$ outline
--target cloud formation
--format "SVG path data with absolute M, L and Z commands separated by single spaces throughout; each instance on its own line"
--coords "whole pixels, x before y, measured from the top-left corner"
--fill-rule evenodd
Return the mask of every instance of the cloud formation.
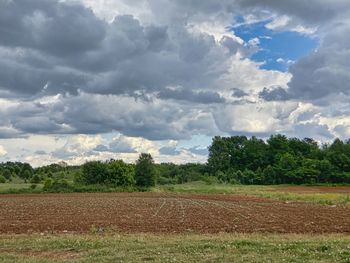
M 12 158 L 36 162 L 45 157 L 48 162 L 62 159 L 77 163 L 90 158 L 112 158 L 116 155 L 132 160 L 141 151 L 151 151 L 157 156 L 163 154 L 181 160 L 194 157 L 204 161 L 207 153 L 206 145 L 190 144 L 191 140 L 197 136 L 232 135 L 240 134 L 265 136 L 278 132 L 294 136 L 316 137 L 320 140 L 328 140 L 337 136 L 345 138 L 350 136 L 349 99 L 350 40 L 350 8 L 347 0 L 332 0 L 332 5 L 322 0 L 300 1 L 213 0 L 201 1 L 142 0 L 138 1 L 114 0 L 103 1 L 83 0 L 79 1 L 37 0 L 30 1 L 0 0 L 0 142 L 7 149 L 0 148 L 2 158 Z M 263 21 L 267 28 L 276 32 L 289 31 L 319 39 L 319 47 L 311 53 L 291 64 L 288 72 L 261 69 L 261 63 L 255 62 L 253 56 L 260 48 L 260 35 L 244 41 L 231 29 L 242 23 L 252 25 Z M 49 147 L 34 144 L 36 136 L 45 136 Z M 181 141 L 188 147 L 182 148 L 167 144 L 168 139 Z M 26 142 L 26 149 L 13 148 L 9 142 Z M 113 134 L 108 138 L 102 138 L 104 134 Z

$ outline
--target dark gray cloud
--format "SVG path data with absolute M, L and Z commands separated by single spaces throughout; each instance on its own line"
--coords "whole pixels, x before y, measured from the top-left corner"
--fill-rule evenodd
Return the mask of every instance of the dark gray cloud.
M 225 68 L 218 66 L 214 72 L 211 63 L 223 58 L 224 52 L 224 47 L 218 46 L 213 37 L 207 34 L 190 34 L 183 26 L 175 25 L 141 25 L 140 21 L 130 15 L 121 15 L 116 17 L 112 23 L 107 23 L 96 17 L 92 11 L 76 3 L 56 1 L 36 0 L 27 3 L 17 0 L 0 2 L 0 53 L 3 58 L 0 64 L 0 89 L 17 92 L 28 96 L 36 94 L 52 94 L 68 92 L 75 95 L 79 89 L 90 93 L 107 94 L 123 94 L 134 95 L 136 91 L 157 92 L 169 86 L 178 86 L 187 89 L 208 89 L 213 83 L 215 76 L 225 73 Z M 192 96 L 194 101 L 209 100 L 207 91 L 199 91 L 197 95 Z M 216 96 L 213 100 L 218 101 L 220 97 Z
M 5 46 L 14 47 L 21 47 L 35 49 L 59 56 L 64 56 L 73 55 L 97 48 L 105 34 L 105 26 L 103 22 L 95 17 L 92 11 L 79 4 L 42 0 L 36 0 L 26 1 L 14 0 L 8 1 L 4 0 L 0 2 L 0 36 L 1 34 L 0 44 Z
M 188 101 L 193 102 L 206 104 L 209 103 L 222 103 L 226 100 L 217 93 L 216 92 L 204 91 L 195 92 L 191 90 L 186 90 L 182 88 L 176 89 L 171 89 L 167 88 L 165 89 L 164 89 L 158 93 L 158 97 L 162 99 L 171 99 Z
M 163 147 L 159 149 L 159 153 L 163 155 L 167 155 L 174 156 L 178 155 L 182 152 L 176 149 L 178 148 L 174 147 L 168 146 L 170 147 Z
M 108 147 L 104 145 L 100 144 L 101 145 L 97 145 L 93 150 L 93 151 L 102 152 L 108 152 L 110 151 L 109 147 Z
M 22 137 L 31 134 L 93 134 L 117 131 L 128 136 L 139 136 L 153 140 L 187 139 L 194 135 L 237 134 L 266 135 L 287 127 L 295 133 L 305 133 L 309 131 L 327 138 L 330 127 L 303 124 L 299 127 L 288 118 L 295 108 L 287 106 L 287 100 L 309 102 L 327 108 L 327 97 L 337 95 L 349 97 L 350 48 L 348 38 L 350 31 L 348 0 L 334 0 L 331 5 L 322 0 L 301 1 L 211 0 L 204 1 L 196 0 L 187 1 L 179 0 L 146 1 L 152 17 L 146 19 L 142 16 L 118 15 L 110 24 L 99 18 L 89 9 L 73 1 L 43 0 L 24 1 L 16 0 L 0 0 L 0 98 L 11 98 L 11 105 L 0 104 L 0 138 Z M 220 39 L 216 33 L 217 28 L 229 27 L 235 15 L 248 15 L 277 18 L 282 15 L 288 16 L 295 25 L 318 28 L 316 33 L 321 40 L 319 49 L 295 63 L 290 69 L 292 76 L 288 89 L 270 83 L 268 71 L 251 71 L 252 66 L 242 69 L 251 62 L 248 57 L 260 47 L 249 47 L 249 43 L 243 43 L 228 32 Z M 134 147 L 127 142 L 115 141 L 110 145 L 98 145 L 94 152 L 135 152 Z M 315 122 L 315 108 L 295 117 L 297 121 Z M 234 103 L 232 96 L 237 98 L 248 97 L 254 103 L 267 103 L 267 107 L 256 105 L 250 106 L 246 100 Z M 56 150 L 53 156 L 69 158 L 75 154 L 71 151 Z M 196 154 L 204 153 L 205 149 L 195 148 L 188 150 Z M 337 131 L 345 134 L 347 130 L 337 126 Z M 212 30 L 213 34 L 198 30 L 202 28 Z M 264 86 L 268 86 L 258 94 L 264 101 L 258 99 L 257 93 Z M 135 1 L 124 1 L 124 4 L 133 5 Z M 324 115 L 333 116 L 330 112 L 322 111 Z
M 276 87 L 268 88 L 265 87 L 259 94 L 259 97 L 262 98 L 267 101 L 284 101 L 289 99 L 290 97 L 286 90 L 280 87 Z
M 307 1 L 299 0 L 287 0 L 283 1 L 267 0 L 259 1 L 261 0 L 238 0 L 241 7 L 247 8 L 250 12 L 255 11 L 264 11 L 268 10 L 277 11 L 279 14 L 292 16 L 300 19 L 305 23 L 317 26 L 339 15 L 339 13 L 345 12 L 349 9 L 348 0 L 335 0 L 330 3 L 330 2 L 322 0 L 311 0 Z
M 234 88 L 232 94 L 233 97 L 241 98 L 242 97 L 249 95 L 249 94 L 242 90 L 237 88 Z
M 25 138 L 27 135 L 24 133 L 18 130 L 13 128 L 14 127 L 8 127 L 4 126 L 6 127 L 0 127 L 0 139 L 20 138 Z
M 61 149 L 58 149 L 52 152 L 51 155 L 56 158 L 65 160 L 69 160 L 69 159 L 78 155 L 77 152 L 73 151 L 68 151 L 64 148 L 59 148 Z
M 113 141 L 109 144 L 109 151 L 116 153 L 137 153 L 137 152 L 133 146 L 127 141 L 122 137 L 122 138 L 117 139 Z
M 290 70 L 293 76 L 289 84 L 291 94 L 293 98 L 308 100 L 317 100 L 332 94 L 339 94 L 350 95 L 350 77 L 348 73 L 350 69 L 350 44 L 349 40 L 350 28 L 350 24 L 342 24 L 332 29 L 332 32 L 328 33 L 321 45 L 319 49 L 295 63 Z
M 207 148 L 201 148 L 200 146 L 197 146 L 190 148 L 187 150 L 194 154 L 203 156 L 207 156 L 209 152 Z

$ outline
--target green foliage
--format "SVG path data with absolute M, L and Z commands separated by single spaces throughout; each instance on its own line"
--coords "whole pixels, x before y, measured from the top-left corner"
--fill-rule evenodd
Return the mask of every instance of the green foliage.
M 286 136 L 277 134 L 272 136 L 265 142 L 254 137 L 248 138 L 244 136 L 222 137 L 214 137 L 212 144 L 209 148 L 208 171 L 222 182 L 229 183 L 229 182 L 247 184 L 304 184 L 327 183 L 349 183 L 347 174 L 350 170 L 350 140 L 346 142 L 337 139 L 330 145 L 318 146 L 317 142 L 310 138 L 306 138 L 301 140 L 297 138 L 287 138 Z
M 57 179 L 51 180 L 53 179 L 47 179 L 44 183 L 44 185 L 43 190 L 47 192 L 53 192 L 57 193 L 62 192 L 71 192 L 73 191 L 73 187 L 64 179 Z
M 8 169 L 4 169 L 2 172 L 2 176 L 6 178 L 8 180 L 11 178 L 12 174 L 10 170 Z
M 171 178 L 160 176 L 158 176 L 156 180 L 156 183 L 160 185 L 175 184 L 177 183 L 177 180 L 175 178 Z
M 142 153 L 139 157 L 136 163 L 135 170 L 135 175 L 136 185 L 140 187 L 150 187 L 155 185 L 155 174 L 156 172 L 153 159 L 151 155 L 150 154 Z
M 37 174 L 36 174 L 31 178 L 30 182 L 34 184 L 37 184 L 41 182 L 41 179 L 39 175 Z
M 9 181 L 16 183 L 30 182 L 33 184 L 37 184 L 45 180 L 45 189 L 56 191 L 60 188 L 67 188 L 69 192 L 73 188 L 78 191 L 85 189 L 117 189 L 122 188 L 133 189 L 135 185 L 142 188 L 146 188 L 158 184 L 164 185 L 173 184 L 184 184 L 190 182 L 200 181 L 210 184 L 218 182 L 228 184 L 264 184 L 268 185 L 275 184 L 326 184 L 330 183 L 341 184 L 350 183 L 350 140 L 344 141 L 337 139 L 332 143 L 320 146 L 311 138 L 300 139 L 296 138 L 288 138 L 282 134 L 273 135 L 266 141 L 253 137 L 249 138 L 245 136 L 222 137 L 218 136 L 214 137 L 209 149 L 209 156 L 207 164 L 190 163 L 178 165 L 171 163 L 154 164 L 151 154 L 141 154 L 136 164 L 128 164 L 120 160 L 112 160 L 104 162 L 98 161 L 88 162 L 81 166 L 68 166 L 64 163 L 48 165 L 34 169 L 27 163 L 10 162 L 0 163 L 0 175 Z M 65 184 L 65 182 L 74 182 L 74 185 Z
M 204 182 L 208 185 L 211 185 L 219 183 L 219 181 L 217 177 L 213 176 L 203 176 L 202 175 L 201 180 Z
M 104 163 L 99 161 L 93 161 L 85 163 L 82 167 L 82 173 L 76 171 L 74 175 L 74 182 L 77 184 L 93 185 L 98 184 L 102 184 L 127 187 L 135 184 L 134 173 L 134 166 L 130 164 L 127 164 L 121 160 L 113 160 Z
M 0 175 L 0 183 L 6 183 L 6 178 L 4 176 Z
M 24 163 L 21 170 L 19 174 L 19 177 L 25 180 L 25 181 L 31 178 L 33 174 L 33 168 L 29 165 L 30 164 Z
M 202 176 L 207 176 L 207 169 L 206 165 L 197 163 L 193 163 L 183 164 L 178 165 L 171 163 L 163 163 L 159 164 L 155 164 L 155 166 L 157 177 L 157 183 L 161 184 L 178 183 L 183 183 L 202 180 Z
M 112 160 L 107 164 L 108 174 L 107 183 L 112 184 L 118 186 L 131 186 L 135 184 L 134 173 L 135 175 L 135 173 L 133 165 L 127 164 L 121 160 Z
M 92 161 L 85 163 L 82 167 L 82 179 L 85 184 L 101 184 L 105 183 L 108 179 L 108 172 L 107 165 L 99 161 Z
M 45 180 L 44 183 L 43 190 L 46 191 L 52 188 L 53 180 L 54 179 L 49 178 Z

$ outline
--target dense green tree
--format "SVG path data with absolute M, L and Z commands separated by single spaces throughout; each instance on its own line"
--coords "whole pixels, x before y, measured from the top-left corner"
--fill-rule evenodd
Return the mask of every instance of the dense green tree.
M 127 164 L 121 160 L 114 160 L 109 162 L 107 166 L 108 172 L 108 177 L 107 182 L 119 186 L 130 186 L 135 184 L 134 173 L 135 173 L 133 165 Z
M 252 171 L 256 171 L 258 169 L 267 165 L 268 161 L 267 155 L 268 151 L 268 147 L 264 141 L 253 136 L 251 139 L 249 139 L 245 140 L 242 146 L 242 155 L 240 159 L 236 165 L 237 167 L 238 165 L 240 169 L 248 169 Z
M 151 155 L 152 154 L 142 153 L 139 157 L 136 163 L 135 170 L 135 175 L 136 185 L 142 187 L 150 187 L 155 185 L 155 168 L 153 159 Z
M 312 138 L 304 138 L 304 139 L 292 138 L 288 139 L 285 135 L 273 135 L 265 142 L 254 137 L 248 138 L 243 136 L 223 137 L 215 137 L 209 149 L 208 167 L 211 175 L 215 175 L 221 181 L 226 182 L 230 181 L 228 174 L 233 175 L 238 182 L 245 184 L 257 183 L 268 184 L 272 184 L 293 183 L 297 184 L 306 183 L 337 183 L 346 181 L 350 172 L 350 140 L 344 142 L 338 139 L 334 140 L 333 144 L 320 146 Z M 244 172 L 238 176 L 234 172 L 239 170 Z
M 270 165 L 268 165 L 268 166 L 264 168 L 263 173 L 263 183 L 266 184 L 276 184 L 281 183 L 278 180 L 278 172 L 276 168 Z
M 39 175 L 37 174 L 33 174 L 35 175 L 31 178 L 30 182 L 34 184 L 36 184 L 40 183 L 41 179 Z
M 92 161 L 85 163 L 82 167 L 82 180 L 87 184 L 102 184 L 106 182 L 108 178 L 108 171 L 107 166 L 106 164 L 99 161 Z
M 317 163 L 317 168 L 315 169 L 319 170 L 320 175 L 319 173 L 318 182 L 320 183 L 324 183 L 331 182 L 333 177 L 334 177 L 335 170 L 331 163 L 327 160 L 319 160 Z
M 6 178 L 4 176 L 0 175 L 0 183 L 6 183 Z
M 228 138 L 221 137 L 216 135 L 213 139 L 211 146 L 209 148 L 209 152 L 208 167 L 211 174 L 215 174 L 218 171 L 225 171 L 229 169 L 231 165 L 231 161 L 232 151 L 235 149 L 230 149 L 232 145 L 231 144 Z
M 268 148 L 268 157 L 270 164 L 272 164 L 276 162 L 281 157 L 279 156 L 285 153 L 289 153 L 290 151 L 288 139 L 286 136 L 279 134 L 275 135 L 273 135 L 267 140 Z
M 2 172 L 2 176 L 6 178 L 8 180 L 11 178 L 12 174 L 10 170 L 11 169 L 4 169 Z

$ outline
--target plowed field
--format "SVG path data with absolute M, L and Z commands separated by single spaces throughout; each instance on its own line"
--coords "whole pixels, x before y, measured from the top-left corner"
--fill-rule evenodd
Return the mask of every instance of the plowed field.
M 137 233 L 141 232 L 162 233 L 207 233 L 230 232 L 248 233 L 259 232 L 284 233 L 350 233 L 350 206 L 329 206 L 295 202 L 285 202 L 246 196 L 228 195 L 172 194 L 140 193 L 92 193 L 90 194 L 51 194 L 29 195 L 0 195 L 0 233 L 31 233 L 35 232 L 50 233 L 84 233 L 92 231 L 112 231 L 124 233 Z

